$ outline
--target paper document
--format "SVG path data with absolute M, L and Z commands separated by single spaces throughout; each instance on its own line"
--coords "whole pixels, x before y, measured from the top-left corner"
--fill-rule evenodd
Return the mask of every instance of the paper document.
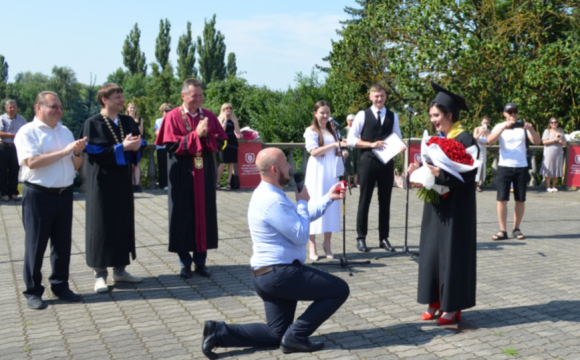
M 403 141 L 396 133 L 393 133 L 387 137 L 384 141 L 386 146 L 382 149 L 374 149 L 372 150 L 376 155 L 378 159 L 379 159 L 385 164 L 397 155 L 403 151 L 407 148 L 406 144 Z

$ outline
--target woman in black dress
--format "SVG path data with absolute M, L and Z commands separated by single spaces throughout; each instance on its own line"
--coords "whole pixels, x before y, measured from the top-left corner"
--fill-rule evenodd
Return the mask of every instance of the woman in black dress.
M 234 168 L 234 164 L 238 162 L 238 142 L 237 138 L 242 135 L 241 133 L 237 117 L 233 114 L 233 106 L 229 103 L 224 103 L 221 107 L 220 115 L 218 117 L 223 128 L 228 136 L 228 138 L 221 147 L 219 152 L 220 156 L 220 164 L 217 171 L 217 182 L 216 187 L 219 191 L 221 189 L 220 180 L 226 165 L 228 165 L 227 180 L 226 190 L 231 190 L 231 186 L 230 183 Z
M 143 137 L 143 118 L 138 115 L 138 109 L 136 103 L 130 102 L 127 106 L 127 115 L 131 116 L 134 121 L 137 125 L 141 136 Z M 141 192 L 142 190 L 140 183 L 141 173 L 139 164 L 132 164 L 133 172 L 133 188 L 134 192 Z
M 422 320 L 431 320 L 435 318 L 437 310 L 442 313 L 436 324 L 445 325 L 461 321 L 461 310 L 475 306 L 476 280 L 476 209 L 475 178 L 477 169 L 461 174 L 464 182 L 445 171 L 434 166 L 427 164 L 436 179 L 435 184 L 449 186 L 450 190 L 446 198 L 441 198 L 439 203 L 425 202 L 422 222 L 420 244 L 418 292 L 418 303 L 430 305 L 422 316 Z M 478 143 L 468 132 L 462 129 L 458 121 L 460 110 L 468 110 L 463 97 L 452 93 L 433 83 L 433 88 L 439 92 L 429 106 L 429 114 L 431 122 L 442 137 L 455 139 L 467 148 Z M 409 174 L 419 167 L 418 162 L 409 166 Z

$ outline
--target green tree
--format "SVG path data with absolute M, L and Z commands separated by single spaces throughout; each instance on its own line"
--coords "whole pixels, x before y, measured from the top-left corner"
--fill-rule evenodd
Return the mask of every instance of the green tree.
M 426 108 L 434 94 L 429 85 L 429 81 L 435 81 L 464 95 L 472 111 L 464 114 L 464 123 L 470 129 L 484 114 L 501 119 L 502 106 L 510 100 L 519 103 L 523 117 L 542 129 L 550 116 L 558 116 L 570 129 L 576 126 L 580 117 L 580 78 L 577 73 L 580 60 L 580 23 L 578 19 L 579 3 L 571 0 L 505 1 L 490 0 L 468 1 L 442 0 L 381 0 L 368 3 L 363 16 L 350 23 L 341 31 L 342 39 L 334 43 L 329 59 L 330 65 L 329 83 L 344 100 L 359 86 L 365 87 L 377 81 L 387 87 L 390 105 L 400 109 L 402 104 L 410 102 L 423 113 L 422 119 L 427 123 Z M 360 106 L 362 99 L 354 96 L 350 101 L 351 108 Z
M 184 81 L 185 79 L 193 77 L 197 77 L 197 70 L 195 67 L 195 57 L 196 45 L 193 41 L 191 30 L 191 22 L 188 21 L 186 33 L 180 36 L 179 39 L 177 49 L 178 60 L 177 61 L 177 76 L 180 81 Z
M 160 20 L 159 28 L 159 32 L 158 36 L 156 40 L 155 55 L 161 69 L 164 69 L 169 63 L 170 46 L 171 40 L 170 31 L 171 25 L 167 18 L 165 21 Z
M 106 83 L 113 83 L 123 87 L 126 80 L 130 75 L 129 73 L 124 71 L 122 68 L 118 68 L 118 69 L 113 72 L 113 73 L 109 74 L 106 80 Z
M 52 76 L 48 82 L 48 89 L 57 93 L 65 109 L 69 107 L 79 99 L 82 86 L 77 80 L 75 72 L 71 68 L 54 66 L 52 69 Z
M 225 37 L 221 32 L 216 30 L 216 17 L 215 13 L 209 22 L 205 21 L 203 33 L 203 42 L 202 37 L 198 36 L 197 41 L 197 47 L 199 62 L 199 72 L 203 81 L 206 85 L 215 80 L 224 80 L 226 76 L 225 58 L 226 48 L 224 41 Z
M 232 52 L 228 54 L 227 63 L 227 75 L 228 77 L 233 76 L 234 78 L 237 74 L 236 55 Z
M 5 58 L 4 56 L 0 54 L 0 100 L 4 99 L 6 91 L 6 89 L 8 81 L 8 71 L 9 67 L 7 61 L 6 63 Z
M 42 91 L 49 89 L 49 77 L 41 73 L 23 72 L 25 73 L 19 73 L 15 76 L 14 83 L 8 84 L 6 96 L 14 99 L 17 101 L 19 108 L 19 113 L 26 119 L 30 121 L 34 116 L 34 101 L 37 95 Z
M 127 68 L 130 74 L 135 74 L 139 73 L 146 76 L 147 71 L 147 67 L 146 58 L 144 52 L 141 52 L 140 45 L 140 38 L 141 32 L 139 28 L 137 22 L 134 27 L 126 38 L 124 43 L 122 52 L 123 58 L 123 63 Z

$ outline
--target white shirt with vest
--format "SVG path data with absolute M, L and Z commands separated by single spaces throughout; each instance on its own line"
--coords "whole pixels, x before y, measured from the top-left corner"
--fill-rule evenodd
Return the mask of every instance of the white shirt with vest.
M 348 134 L 347 138 L 347 142 L 350 147 L 355 147 L 356 143 L 360 140 L 360 136 L 362 132 L 365 122 L 365 110 L 358 112 L 354 119 L 353 124 Z M 386 117 L 387 109 L 384 107 L 380 110 L 373 106 L 370 108 L 375 116 L 380 112 L 380 121 L 382 126 Z M 398 134 L 402 139 L 402 135 L 400 129 L 398 116 L 395 112 L 394 114 L 393 132 Z
M 37 185 L 50 188 L 60 188 L 67 187 L 73 184 L 75 173 L 74 165 L 72 161 L 73 154 L 66 156 L 51 164 L 37 169 L 29 169 L 24 160 L 40 155 L 53 153 L 63 149 L 69 144 L 76 141 L 71 131 L 59 122 L 54 128 L 44 123 L 35 117 L 33 121 L 23 126 L 17 134 L 14 141 L 16 146 L 19 164 L 22 166 L 21 180 Z

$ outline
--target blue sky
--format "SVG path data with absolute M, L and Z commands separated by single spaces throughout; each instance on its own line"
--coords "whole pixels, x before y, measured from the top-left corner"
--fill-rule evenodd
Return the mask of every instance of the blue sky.
M 10 82 L 18 72 L 30 71 L 50 74 L 53 66 L 68 66 L 74 70 L 80 82 L 89 83 L 91 73 L 97 77 L 97 84 L 104 83 L 108 74 L 123 66 L 121 52 L 124 40 L 137 21 L 141 30 L 141 46 L 149 63 L 154 61 L 155 40 L 158 34 L 160 19 L 168 18 L 170 22 L 172 42 L 170 60 L 175 67 L 178 37 L 185 32 L 187 21 L 192 21 L 192 33 L 195 38 L 202 33 L 204 21 L 217 14 L 217 29 L 224 33 L 227 52 L 236 52 L 238 71 L 253 85 L 264 85 L 272 89 L 284 89 L 293 84 L 296 73 L 300 72 L 308 74 L 316 64 L 324 65 L 323 59 L 331 49 L 331 41 L 339 38 L 335 31 L 341 27 L 339 21 L 349 18 L 344 11 L 345 6 L 359 7 L 354 0 L 236 1 L 215 0 L 211 1 L 186 1 L 168 0 L 162 1 L 134 0 L 68 1 L 7 0 L 2 3 L 0 54 L 4 55 L 9 65 Z

